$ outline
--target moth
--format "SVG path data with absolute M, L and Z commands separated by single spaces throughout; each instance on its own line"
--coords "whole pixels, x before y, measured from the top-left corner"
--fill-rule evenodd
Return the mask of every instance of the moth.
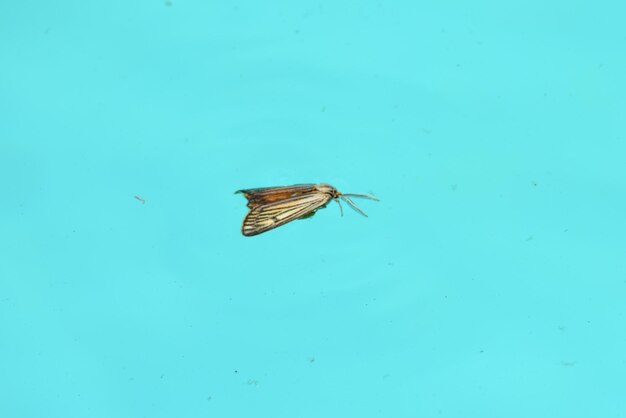
M 314 215 L 316 211 L 325 207 L 330 200 L 338 202 L 342 217 L 343 211 L 340 200 L 344 200 L 347 204 L 362 215 L 368 216 L 352 201 L 351 197 L 360 197 L 372 200 L 379 201 L 376 197 L 368 194 L 343 194 L 329 184 L 321 183 L 319 184 L 301 184 L 289 186 L 260 188 L 239 190 L 235 193 L 242 193 L 248 201 L 247 205 L 250 210 L 244 219 L 241 231 L 244 236 L 254 236 L 283 225 L 296 219 L 308 218 Z

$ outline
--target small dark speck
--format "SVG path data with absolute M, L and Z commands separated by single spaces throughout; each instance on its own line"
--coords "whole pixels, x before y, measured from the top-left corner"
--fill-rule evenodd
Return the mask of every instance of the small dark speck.
M 381 377 L 383 378 L 381 379 L 386 380 L 390 377 L 392 376 L 390 374 L 386 374 Z
M 208 400 L 206 401 L 211 401 L 212 400 L 212 396 L 208 396 L 206 399 Z
M 234 370 L 234 374 L 235 372 L 237 375 L 238 371 L 239 370 Z
M 483 354 L 484 352 L 484 350 L 480 350 L 480 354 Z
M 165 5 L 166 7 L 170 7 L 174 4 L 172 2 L 168 0 L 169 1 L 165 1 Z
M 249 379 L 247 382 L 247 384 L 253 386 L 257 386 L 259 382 L 255 379 Z
M 161 374 L 160 377 L 160 379 L 163 379 L 164 378 L 164 374 Z
M 532 184 L 534 187 L 537 187 L 538 185 L 537 181 L 534 181 L 533 179 Z
M 566 327 L 562 325 L 559 325 L 558 328 L 559 331 L 565 331 Z
M 387 264 L 388 266 L 392 266 L 395 264 L 391 262 L 388 262 Z
M 566 229 L 562 232 L 568 232 L 568 229 Z
M 309 359 L 309 363 L 314 363 L 315 361 L 315 357 L 310 357 Z
M 300 34 L 300 29 L 296 29 L 293 31 L 295 32 L 293 33 L 297 35 Z
M 572 361 L 561 361 L 561 365 L 565 367 L 573 367 L 576 363 Z
M 452 191 L 456 191 L 458 187 L 458 185 L 456 184 L 452 184 L 450 187 L 450 188 Z
M 526 238 L 526 242 L 528 242 L 533 240 L 533 236 L 531 235 Z

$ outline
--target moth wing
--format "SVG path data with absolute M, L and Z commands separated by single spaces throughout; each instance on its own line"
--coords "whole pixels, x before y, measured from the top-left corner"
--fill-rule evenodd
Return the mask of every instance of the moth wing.
M 259 206 L 252 208 L 243 221 L 242 230 L 242 234 L 246 236 L 254 236 L 272 229 L 309 214 L 323 206 L 332 198 L 329 194 L 317 192 L 295 197 Z
M 252 209 L 264 205 L 276 202 L 281 201 L 311 193 L 316 190 L 314 184 L 301 184 L 292 186 L 270 187 L 240 190 L 236 193 L 242 193 L 248 201 L 247 206 Z

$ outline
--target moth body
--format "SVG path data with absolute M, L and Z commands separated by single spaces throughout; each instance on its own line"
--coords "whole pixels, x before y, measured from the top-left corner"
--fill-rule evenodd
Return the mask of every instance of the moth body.
M 297 219 L 304 219 L 313 216 L 317 210 L 324 208 L 330 200 L 337 201 L 343 215 L 343 211 L 340 201 L 342 199 L 362 215 L 367 216 L 363 211 L 356 206 L 350 197 L 361 197 L 373 200 L 378 200 L 375 196 L 364 194 L 343 194 L 331 185 L 324 183 L 318 184 L 302 184 L 290 186 L 272 187 L 240 190 L 236 193 L 242 193 L 248 201 L 247 205 L 250 209 L 243 222 L 242 231 L 243 236 L 252 236 L 260 234 Z

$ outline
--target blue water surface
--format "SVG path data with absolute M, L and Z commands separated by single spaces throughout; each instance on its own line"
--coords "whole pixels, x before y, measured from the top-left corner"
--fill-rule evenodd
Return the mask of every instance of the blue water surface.
M 478 417 L 626 417 L 626 3 L 619 1 L 297 1 L 209 1 L 191 0 L 83 1 L 3 0 L 0 11 L 0 418 L 248 417 Z M 368 219 L 344 206 L 343 218 L 334 202 L 315 216 L 248 239 L 239 230 L 247 209 L 239 188 L 328 182 L 343 192 L 376 194 L 382 201 L 358 200 Z

